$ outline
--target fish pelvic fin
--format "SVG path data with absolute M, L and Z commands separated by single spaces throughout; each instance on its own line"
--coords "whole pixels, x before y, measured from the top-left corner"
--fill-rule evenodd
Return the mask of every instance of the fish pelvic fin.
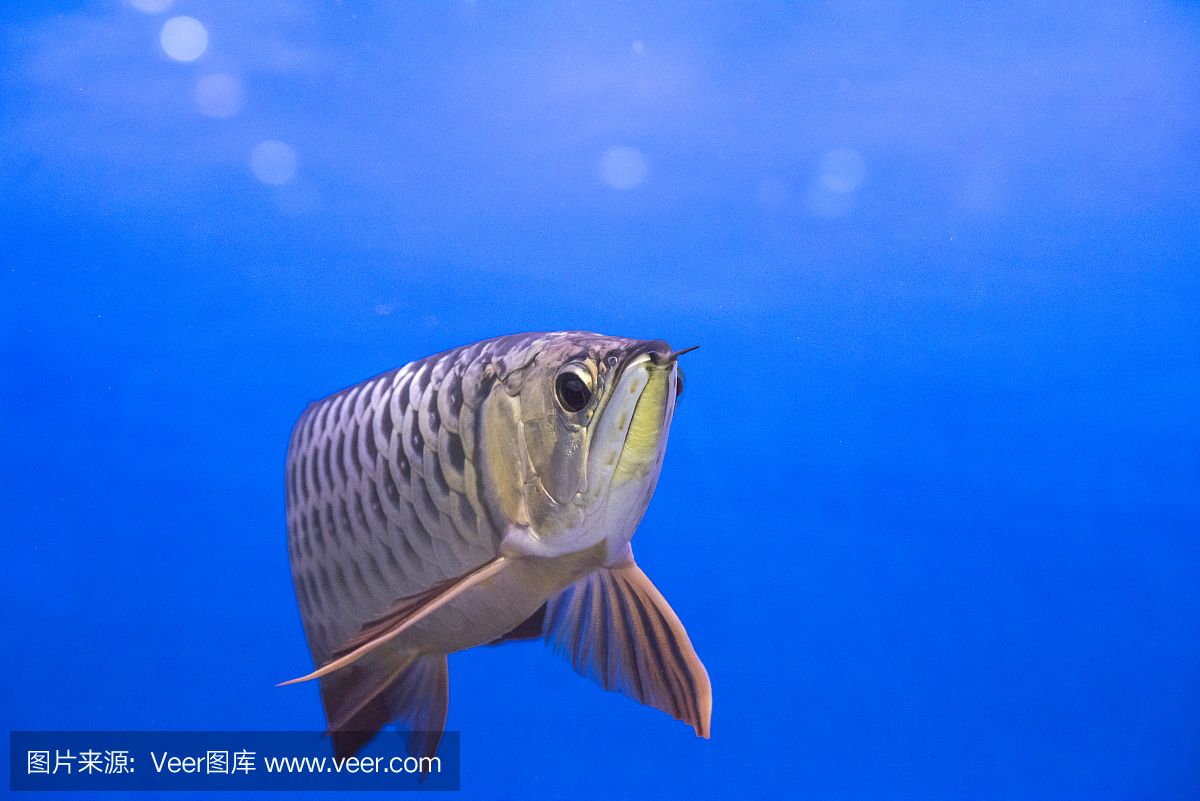
M 499 645 L 510 642 L 518 642 L 543 638 L 544 621 L 547 604 L 543 604 L 534 614 L 505 634 L 485 644 L 489 646 Z
M 420 593 L 397 600 L 385 613 L 365 623 L 360 632 L 333 652 L 331 660 L 307 675 L 282 682 L 278 686 L 288 685 L 323 677 L 354 663 L 381 646 L 392 641 L 413 625 L 456 598 L 467 590 L 497 575 L 508 563 L 508 557 L 499 556 L 463 575 L 442 582 Z
M 336 756 L 340 758 L 354 755 L 377 735 L 386 724 L 395 723 L 408 732 L 407 751 L 411 757 L 432 757 L 436 755 L 446 720 L 448 701 L 448 671 L 446 654 L 402 655 L 389 648 L 381 648 L 339 671 L 321 678 L 321 695 Z
M 712 698 L 710 679 L 677 615 L 641 569 L 630 559 L 617 565 L 594 571 L 551 598 L 544 608 L 543 637 L 550 646 L 568 659 L 576 671 L 600 683 L 606 690 L 615 690 L 666 713 L 692 726 L 699 737 L 709 738 Z

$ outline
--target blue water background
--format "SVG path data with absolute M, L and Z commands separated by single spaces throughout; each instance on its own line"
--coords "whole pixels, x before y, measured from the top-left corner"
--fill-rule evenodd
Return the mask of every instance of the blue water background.
M 696 345 L 659 490 L 634 542 L 639 560 L 685 622 L 714 682 L 713 739 L 585 681 L 537 643 L 453 655 L 449 727 L 462 731 L 466 798 L 1198 799 L 1200 780 L 1200 5 L 1182 2 L 1014 3 L 458 4 L 179 1 L 159 15 L 114 2 L 4 4 L 0 60 L 0 524 L 4 532 L 0 728 L 316 729 L 323 725 L 315 686 L 274 687 L 309 667 L 286 559 L 282 470 L 289 427 L 306 402 L 424 354 L 505 332 L 575 328 Z M 189 63 L 167 57 L 159 31 L 172 15 L 192 15 L 208 30 L 208 50 Z M 215 72 L 240 86 L 213 118 L 197 103 L 196 85 Z M 249 162 L 263 140 L 290 147 L 264 174 Z

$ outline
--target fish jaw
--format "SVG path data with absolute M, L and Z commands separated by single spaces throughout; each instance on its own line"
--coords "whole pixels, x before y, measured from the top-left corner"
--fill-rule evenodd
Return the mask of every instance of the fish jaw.
M 630 541 L 653 495 L 661 469 L 675 401 L 673 390 L 678 370 L 673 361 L 665 365 L 655 363 L 648 354 L 637 358 L 626 369 L 609 403 L 614 406 L 607 410 L 593 441 L 589 475 L 592 480 L 590 504 L 585 512 L 585 525 L 593 542 L 605 541 L 610 558 L 616 558 Z

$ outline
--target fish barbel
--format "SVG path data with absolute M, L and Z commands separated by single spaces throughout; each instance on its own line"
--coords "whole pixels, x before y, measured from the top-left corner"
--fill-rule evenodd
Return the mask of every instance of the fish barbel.
M 692 725 L 699 736 L 708 737 L 711 706 L 710 680 L 676 614 L 634 561 L 630 541 L 657 484 L 671 421 L 683 383 L 677 356 L 664 341 L 625 339 L 578 331 L 500 336 L 416 361 L 310 404 L 293 429 L 286 468 L 288 542 L 293 578 L 306 636 L 317 670 L 290 683 L 318 678 L 329 731 L 338 756 L 353 754 L 392 721 L 410 731 L 409 753 L 430 756 L 436 752 L 448 709 L 447 654 L 479 645 L 540 637 L 566 656 L 578 672 Z

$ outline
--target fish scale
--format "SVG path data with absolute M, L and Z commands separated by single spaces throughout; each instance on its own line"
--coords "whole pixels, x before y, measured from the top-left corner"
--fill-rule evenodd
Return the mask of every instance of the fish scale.
M 287 485 L 290 540 L 294 577 L 310 644 L 316 658 L 320 660 L 398 597 L 410 595 L 472 568 L 495 555 L 500 533 L 491 529 L 489 514 L 474 483 L 475 471 L 460 435 L 464 397 L 461 375 L 488 351 L 477 347 L 427 358 L 349 388 L 309 407 L 296 426 L 289 457 Z

